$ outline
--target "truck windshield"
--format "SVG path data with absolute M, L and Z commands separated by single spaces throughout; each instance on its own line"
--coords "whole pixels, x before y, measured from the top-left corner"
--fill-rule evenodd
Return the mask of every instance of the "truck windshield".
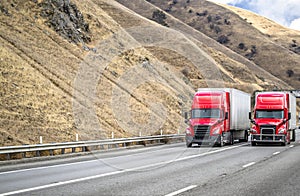
M 220 118 L 221 114 L 221 113 L 220 109 L 195 109 L 193 110 L 192 111 L 192 118 Z
M 266 110 L 257 110 L 256 113 L 256 118 L 268 118 L 279 119 L 283 119 L 284 115 L 284 114 L 283 110 L 272 110 L 274 111 Z

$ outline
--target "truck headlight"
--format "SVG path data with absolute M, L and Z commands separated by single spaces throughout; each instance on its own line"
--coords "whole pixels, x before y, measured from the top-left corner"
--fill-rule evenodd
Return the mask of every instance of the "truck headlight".
M 252 134 L 256 134 L 258 132 L 254 129 L 250 129 L 250 133 Z
M 220 128 L 216 128 L 218 129 L 213 130 L 212 134 L 215 135 L 220 134 Z
M 284 134 L 286 130 L 283 128 L 281 129 L 279 129 L 278 134 Z
M 187 135 L 191 135 L 191 133 L 190 129 L 186 129 L 186 133 Z

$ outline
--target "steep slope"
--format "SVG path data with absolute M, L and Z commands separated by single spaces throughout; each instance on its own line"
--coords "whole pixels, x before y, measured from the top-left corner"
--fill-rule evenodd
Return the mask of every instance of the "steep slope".
M 251 93 L 255 90 L 277 88 L 289 88 L 289 86 L 243 57 L 238 55 L 222 45 L 171 16 L 167 18 L 168 28 L 148 19 L 157 8 L 145 1 L 127 1 L 135 3 L 126 5 L 129 9 L 115 1 L 107 0 L 68 1 L 60 0 L 27 0 L 21 1 L 10 0 L 0 2 L 0 58 L 1 62 L 0 71 L 0 145 L 9 145 L 37 143 L 42 135 L 44 142 L 53 142 L 74 141 L 76 132 L 81 140 L 109 138 L 114 131 L 115 137 L 135 136 L 140 134 L 147 135 L 156 133 L 161 129 L 165 132 L 176 133 L 185 129 L 181 112 L 189 109 L 191 97 L 198 87 L 235 87 Z M 143 15 L 140 6 L 146 4 L 147 8 Z
M 298 43 L 300 43 L 300 32 L 296 31 L 289 31 L 288 33 L 289 37 L 285 37 L 286 30 L 282 27 L 272 33 L 265 34 L 252 26 L 252 21 L 248 23 L 247 18 L 242 18 L 231 10 L 217 4 L 207 1 L 201 1 L 171 0 L 167 1 L 151 0 L 147 0 L 152 4 L 167 12 L 170 16 L 171 15 L 229 48 L 233 51 L 245 57 L 272 74 L 296 88 L 300 87 L 300 82 L 299 78 L 300 68 L 299 64 L 300 56 L 298 50 Z M 269 21 L 266 24 L 264 19 L 264 25 L 268 25 L 271 24 L 276 27 L 273 22 Z M 129 3 L 129 1 L 123 0 L 119 1 Z M 133 4 L 138 5 L 140 1 L 137 3 L 130 2 Z M 294 74 L 288 74 L 292 72 Z
M 10 1 L 1 3 L 1 25 L 0 29 L 1 43 L 1 106 L 0 110 L 1 124 L 1 145 L 7 145 L 37 143 L 39 136 L 44 136 L 44 142 L 71 141 L 75 139 L 75 133 L 79 133 L 80 139 L 98 139 L 110 137 L 111 131 L 115 132 L 116 137 L 136 136 L 140 133 L 150 135 L 162 128 L 165 132 L 176 132 L 182 129 L 182 121 L 181 110 L 195 90 L 190 87 L 180 78 L 183 74 L 176 75 L 172 72 L 168 72 L 166 65 L 158 61 L 155 57 L 128 34 L 124 36 L 125 31 L 100 8 L 101 2 L 97 5 L 91 1 L 83 3 L 72 1 L 78 6 L 89 25 L 91 42 L 75 45 L 72 39 L 68 41 L 53 28 L 42 15 L 44 2 L 27 1 L 19 2 Z M 119 12 L 144 24 L 143 19 L 126 12 Z M 61 0 L 63 6 L 56 8 L 53 12 L 63 12 L 67 3 Z
M 236 78 L 240 78 L 240 81 L 244 81 L 246 77 L 246 83 L 250 83 L 250 85 L 256 87 L 249 87 L 256 90 L 260 86 L 264 89 L 282 89 L 291 88 L 284 82 L 283 82 L 252 62 L 246 58 L 233 51 L 207 36 L 197 29 L 192 26 L 182 22 L 180 17 L 175 17 L 169 14 L 171 6 L 174 10 L 174 5 L 178 5 L 180 3 L 173 4 L 173 1 L 170 1 L 167 8 L 164 9 L 169 12 L 164 12 L 164 10 L 157 7 L 154 4 L 158 6 L 164 5 L 167 2 L 160 3 L 160 1 L 155 2 L 157 1 L 151 0 L 152 1 L 138 0 L 129 1 L 125 0 L 116 0 L 119 2 L 138 13 L 151 20 L 156 20 L 153 17 L 154 13 L 159 11 L 162 12 L 165 17 L 164 21 L 168 26 L 168 27 L 176 30 L 190 37 L 192 37 L 194 42 L 201 42 L 197 45 L 211 55 L 217 63 L 224 69 L 235 74 L 232 75 Z M 183 8 L 187 9 L 186 5 L 179 8 Z M 241 71 L 241 66 L 244 67 Z M 245 73 L 243 74 L 236 74 L 238 73 Z M 185 15 L 184 13 L 181 15 Z
M 271 20 L 256 14 L 247 10 L 242 9 L 224 4 L 217 4 L 224 7 L 232 11 L 237 14 L 246 21 L 261 32 L 266 35 L 274 41 L 279 43 L 287 48 L 292 49 L 290 50 L 297 49 L 293 52 L 299 53 L 298 52 L 297 48 L 293 48 L 291 41 L 295 40 L 295 44 L 297 44 L 297 40 L 299 43 L 299 31 L 287 28 L 280 25 Z

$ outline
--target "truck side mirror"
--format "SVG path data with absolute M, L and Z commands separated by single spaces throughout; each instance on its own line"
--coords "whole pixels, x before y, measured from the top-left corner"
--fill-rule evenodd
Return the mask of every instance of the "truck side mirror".
M 188 123 L 188 112 L 184 112 L 185 123 Z
M 289 111 L 288 116 L 288 120 L 292 119 L 291 118 L 291 113 Z
M 255 125 L 257 125 L 255 121 L 256 120 L 250 119 L 250 122 Z
M 253 113 L 249 112 L 249 119 L 252 124 L 257 125 L 254 119 L 252 119 L 252 114 Z
M 228 112 L 226 112 L 225 115 L 225 120 L 229 119 L 228 118 Z

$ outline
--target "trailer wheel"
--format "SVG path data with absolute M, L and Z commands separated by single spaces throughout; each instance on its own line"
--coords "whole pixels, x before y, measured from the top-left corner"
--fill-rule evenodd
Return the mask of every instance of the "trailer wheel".
M 248 130 L 245 130 L 245 142 L 248 142 L 248 138 L 249 134 L 248 136 Z
M 289 140 L 293 142 L 296 141 L 296 137 L 295 139 L 296 136 L 295 131 L 294 129 L 292 132 L 292 138 L 293 139 Z
M 228 144 L 233 145 L 234 143 L 234 139 L 233 134 L 234 133 L 230 132 L 230 143 Z
M 244 133 L 244 138 L 243 139 L 239 139 L 239 142 L 248 142 L 248 132 L 246 129 Z

